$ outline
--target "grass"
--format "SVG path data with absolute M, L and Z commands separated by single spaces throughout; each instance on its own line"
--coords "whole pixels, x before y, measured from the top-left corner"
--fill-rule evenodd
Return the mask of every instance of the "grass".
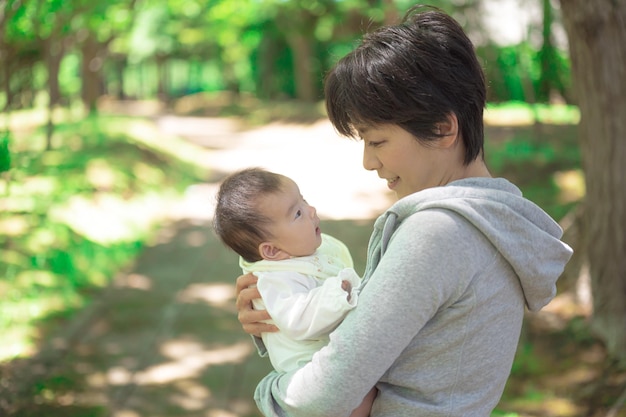
M 46 337 L 42 324 L 69 315 L 88 304 L 94 291 L 106 286 L 119 271 L 131 263 L 151 236 L 162 217 L 159 208 L 184 191 L 186 186 L 198 180 L 200 168 L 142 144 L 138 145 L 129 136 L 104 134 L 108 123 L 118 123 L 116 119 L 88 118 L 78 122 L 57 125 L 53 150 L 45 151 L 42 128 L 31 128 L 15 132 L 11 141 L 13 164 L 10 183 L 4 183 L 4 195 L 0 199 L 0 281 L 0 292 L 4 295 L 0 308 L 0 330 L 5 341 L 0 348 L 0 361 L 34 353 L 38 343 Z

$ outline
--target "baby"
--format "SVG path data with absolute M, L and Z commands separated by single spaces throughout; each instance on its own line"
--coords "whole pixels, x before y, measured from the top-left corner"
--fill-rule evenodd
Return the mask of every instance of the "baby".
M 262 298 L 254 301 L 255 309 L 266 309 L 280 331 L 275 333 L 262 333 L 262 339 L 273 367 L 280 372 L 287 372 L 300 367 L 312 359 L 312 355 L 328 343 L 330 333 L 357 304 L 360 279 L 353 268 L 353 262 L 348 249 L 342 242 L 321 232 L 320 221 L 315 209 L 304 200 L 296 183 L 288 177 L 258 168 L 249 168 L 231 175 L 224 180 L 219 189 L 213 228 L 224 243 L 240 255 L 240 265 L 244 273 L 253 272 L 258 278 L 257 286 Z M 353 412 L 352 416 L 368 416 L 375 393 L 374 388 L 364 402 Z

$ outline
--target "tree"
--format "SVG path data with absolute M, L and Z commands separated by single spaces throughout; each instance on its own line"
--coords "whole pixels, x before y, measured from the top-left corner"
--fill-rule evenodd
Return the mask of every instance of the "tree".
M 580 131 L 580 143 L 587 188 L 586 205 L 583 221 L 592 288 L 594 310 L 591 327 L 605 342 L 610 355 L 626 366 L 626 268 L 626 177 L 623 171 L 623 164 L 626 159 L 626 85 L 624 81 L 626 67 L 626 0 L 561 0 L 562 15 L 568 36 L 574 86 L 581 114 Z
M 296 1 L 282 7 L 277 15 L 279 26 L 286 30 L 285 37 L 292 51 L 296 98 L 305 101 L 312 102 L 320 99 L 316 83 L 321 77 L 321 69 L 318 62 L 315 58 L 315 50 L 317 42 L 315 35 L 315 31 L 321 16 L 331 7 L 323 2 L 316 2 Z
M 108 57 L 110 44 L 128 30 L 134 16 L 136 0 L 98 1 L 92 0 L 88 3 L 89 10 L 87 14 L 87 7 L 83 5 L 83 12 L 74 14 L 71 24 L 77 34 L 73 39 L 81 53 L 81 96 L 85 109 L 90 113 L 95 113 L 98 98 L 103 94 L 104 84 L 102 67 Z
M 553 92 L 558 92 L 560 95 L 564 95 L 565 91 L 560 72 L 559 64 L 558 53 L 553 41 L 552 25 L 554 20 L 554 13 L 551 0 L 543 0 L 543 11 L 542 34 L 543 43 L 539 52 L 539 56 L 541 72 L 538 89 L 538 98 L 542 101 L 549 101 Z

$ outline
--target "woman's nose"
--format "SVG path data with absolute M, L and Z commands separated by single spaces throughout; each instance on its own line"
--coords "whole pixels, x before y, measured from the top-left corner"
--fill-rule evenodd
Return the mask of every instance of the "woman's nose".
M 363 167 L 367 170 L 371 171 L 376 170 L 379 168 L 380 164 L 377 158 L 373 155 L 371 151 L 368 150 L 368 147 L 364 140 L 363 159 Z

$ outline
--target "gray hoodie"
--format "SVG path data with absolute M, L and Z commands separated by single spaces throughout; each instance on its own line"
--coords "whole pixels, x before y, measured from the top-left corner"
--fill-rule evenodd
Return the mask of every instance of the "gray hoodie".
M 525 305 L 532 311 L 538 311 L 556 295 L 555 284 L 573 251 L 560 240 L 562 232 L 557 223 L 535 204 L 523 198 L 519 189 L 504 179 L 470 178 L 420 192 L 401 199 L 376 220 L 368 250 L 368 260 L 358 306 L 330 336 L 330 343 L 313 357 L 312 361 L 299 370 L 285 374 L 271 373 L 260 382 L 255 393 L 256 403 L 266 416 L 348 416 L 374 384 L 380 392 L 371 411 L 372 417 L 461 416 L 489 416 L 499 400 L 510 371 L 520 333 Z

